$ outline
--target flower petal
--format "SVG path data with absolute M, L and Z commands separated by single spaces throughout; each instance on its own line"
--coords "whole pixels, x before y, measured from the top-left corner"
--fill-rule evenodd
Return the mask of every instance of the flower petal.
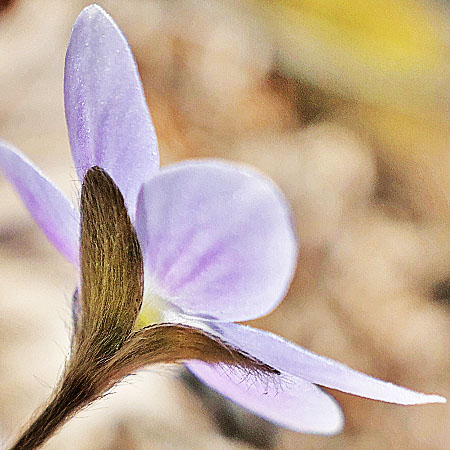
M 79 213 L 64 196 L 30 161 L 11 145 L 4 141 L 0 141 L 0 169 L 15 188 L 34 219 L 52 244 L 74 265 L 78 265 L 79 217 Z
M 311 383 L 296 377 L 283 376 L 282 382 L 278 383 L 272 380 L 246 373 L 237 368 L 221 365 L 211 365 L 198 361 L 193 361 L 186 364 L 188 368 L 205 383 L 229 399 L 258 415 L 281 426 L 297 431 L 307 433 L 334 434 L 338 433 L 343 429 L 344 419 L 339 406 L 333 398 Z
M 274 308 L 285 295 L 295 269 L 297 253 L 297 242 L 291 219 L 290 210 L 283 197 L 273 183 L 247 168 L 211 160 L 178 164 L 162 171 L 143 186 L 138 200 L 136 228 L 143 249 L 147 287 L 155 290 L 158 295 L 174 304 L 188 314 L 223 320 L 246 320 L 264 315 Z
M 158 170 L 159 162 L 156 137 L 152 122 L 145 100 L 142 86 L 133 56 L 125 38 L 110 16 L 96 4 L 83 9 L 74 25 L 66 56 L 64 91 L 65 95 L 65 107 L 70 143 L 77 172 L 81 181 L 89 168 L 96 165 L 106 170 L 119 187 L 126 200 L 129 213 L 134 218 L 136 200 L 141 184 Z
M 413 391 L 379 379 L 371 377 L 348 367 L 343 364 L 308 351 L 274 334 L 247 326 L 231 323 L 209 322 L 209 326 L 225 341 L 269 365 L 275 368 L 313 383 L 363 397 L 393 403 L 406 405 L 432 403 L 445 403 L 446 399 L 438 395 L 429 395 Z

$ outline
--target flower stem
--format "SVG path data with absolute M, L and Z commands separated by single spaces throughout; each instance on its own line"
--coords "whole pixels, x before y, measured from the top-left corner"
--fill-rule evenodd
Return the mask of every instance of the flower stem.
M 67 421 L 80 410 L 97 398 L 91 384 L 88 379 L 82 377 L 77 380 L 69 376 L 64 378 L 63 383 L 45 408 L 32 422 L 25 430 L 10 450 L 31 450 L 39 448 L 44 443 Z

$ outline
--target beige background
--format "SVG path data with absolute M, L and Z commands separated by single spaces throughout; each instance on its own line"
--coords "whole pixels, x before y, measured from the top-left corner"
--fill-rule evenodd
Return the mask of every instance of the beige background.
M 425 392 L 435 392 L 450 397 L 449 312 L 450 283 L 444 286 L 450 275 L 449 132 L 445 107 L 423 111 L 419 118 L 365 104 L 310 82 L 303 82 L 277 67 L 280 51 L 266 24 L 238 2 L 139 0 L 125 1 L 101 1 L 128 37 L 138 63 L 157 132 L 163 166 L 178 160 L 199 157 L 218 157 L 250 163 L 270 175 L 280 185 L 293 205 L 302 248 L 296 277 L 287 297 L 274 313 L 253 323 L 362 371 Z M 70 336 L 70 298 L 77 277 L 68 263 L 46 241 L 6 181 L 0 177 L 0 437 L 8 441 L 50 393 L 63 366 Z M 0 136 L 13 142 L 76 202 L 79 189 L 71 160 L 64 120 L 62 89 L 64 54 L 73 21 L 87 1 L 15 0 L 0 12 Z M 46 445 L 45 449 L 253 449 L 250 443 L 223 437 L 199 399 L 174 378 L 177 368 L 150 368 L 119 386 L 115 393 L 82 412 Z M 445 449 L 450 441 L 450 409 L 448 405 L 405 407 L 390 405 L 333 392 L 346 413 L 346 430 L 337 437 L 309 436 L 281 430 L 276 440 L 276 449 Z

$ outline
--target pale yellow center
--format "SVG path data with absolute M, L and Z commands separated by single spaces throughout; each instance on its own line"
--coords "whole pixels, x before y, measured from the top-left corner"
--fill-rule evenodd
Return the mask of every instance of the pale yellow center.
M 163 320 L 163 316 L 164 304 L 166 303 L 161 297 L 156 294 L 152 292 L 147 292 L 144 296 L 143 304 L 134 328 L 136 330 L 152 324 L 161 323 Z

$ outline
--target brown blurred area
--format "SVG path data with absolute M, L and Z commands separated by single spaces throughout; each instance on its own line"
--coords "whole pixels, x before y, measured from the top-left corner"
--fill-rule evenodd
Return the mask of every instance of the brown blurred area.
M 281 187 L 293 206 L 301 247 L 297 273 L 287 297 L 273 313 L 252 323 L 277 333 L 309 349 L 338 360 L 367 373 L 423 392 L 438 393 L 450 399 L 450 139 L 448 104 L 441 94 L 418 112 L 371 103 L 287 69 L 281 62 L 284 53 L 263 17 L 240 1 L 108 0 L 97 2 L 113 16 L 128 38 L 139 67 L 159 141 L 162 166 L 183 159 L 202 157 L 222 158 L 251 164 L 272 177 Z M 176 368 L 150 368 L 124 382 L 111 394 L 74 418 L 44 449 L 249 449 L 261 442 L 280 450 L 303 449 L 383 449 L 444 450 L 450 441 L 450 406 L 446 405 L 403 407 L 367 400 L 332 391 L 346 414 L 345 432 L 335 437 L 310 436 L 283 430 L 277 432 L 243 414 L 238 422 L 268 435 L 257 440 L 234 433 L 233 440 L 224 436 L 213 417 L 211 402 L 204 402 L 173 376 Z M 71 315 L 70 302 L 77 275 L 44 238 L 4 178 L 0 179 L 0 439 L 11 440 L 36 407 L 45 401 L 60 374 L 69 345 Z M 79 190 L 71 160 L 64 119 L 62 86 L 64 55 L 73 21 L 87 1 L 14 0 L 0 2 L 0 136 L 14 143 L 75 201 Z

